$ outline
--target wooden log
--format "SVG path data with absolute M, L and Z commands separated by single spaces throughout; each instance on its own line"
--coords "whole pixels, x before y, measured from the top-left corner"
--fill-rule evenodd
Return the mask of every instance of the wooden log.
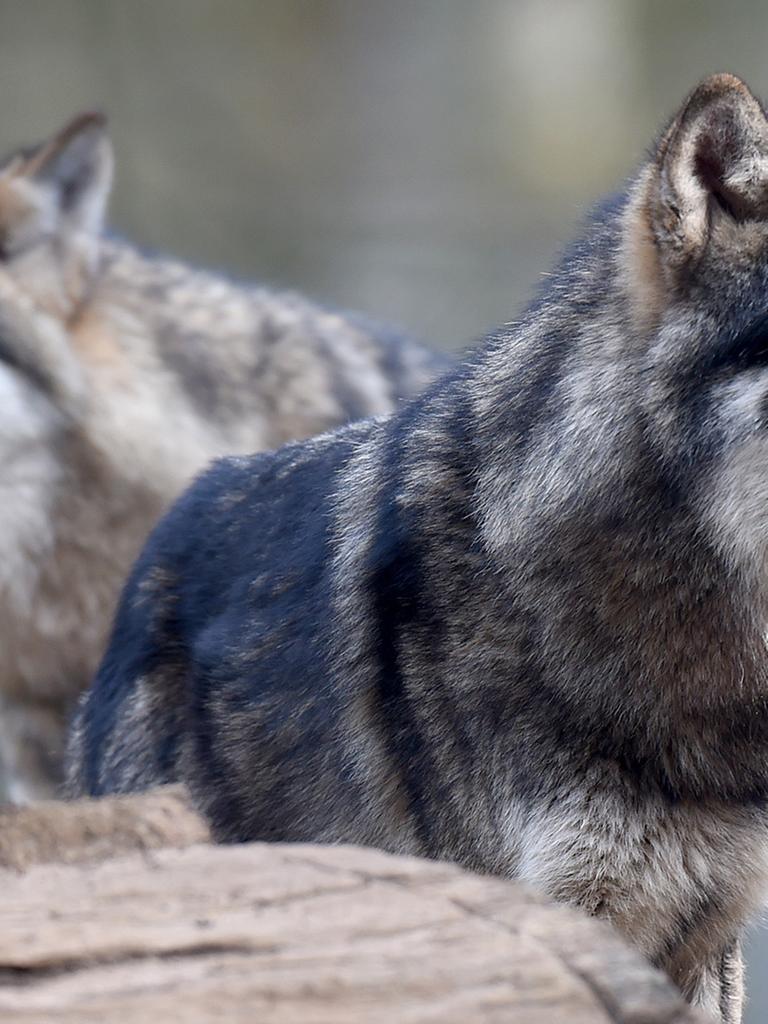
M 452 866 L 350 847 L 262 844 L 228 847 L 205 845 L 158 849 L 157 809 L 179 796 L 161 792 L 142 798 L 29 809 L 9 819 L 17 830 L 23 821 L 40 831 L 43 810 L 52 815 L 49 840 L 26 844 L 14 860 L 6 838 L 3 857 L 13 868 L 0 869 L 0 1019 L 6 1024 L 144 1024 L 148 1021 L 212 1024 L 498 1024 L 691 1024 L 704 1019 L 686 1006 L 670 982 L 627 947 L 605 926 L 568 909 L 553 906 L 511 882 L 473 875 Z M 86 820 L 97 831 L 114 821 L 119 839 L 106 859 L 107 843 L 81 832 Z M 146 801 L 148 829 L 127 830 L 126 807 L 138 822 L 141 801 Z M 65 836 L 73 836 L 73 849 L 66 851 Z
M 168 846 L 181 847 L 210 840 L 209 830 L 192 808 L 186 791 L 180 786 L 167 786 L 139 796 L 124 796 L 101 800 L 86 800 L 69 802 L 47 801 L 23 807 L 8 806 L 0 809 L 0 868 L 24 869 L 42 863 L 75 863 L 80 861 L 99 860 L 130 851 L 150 850 Z

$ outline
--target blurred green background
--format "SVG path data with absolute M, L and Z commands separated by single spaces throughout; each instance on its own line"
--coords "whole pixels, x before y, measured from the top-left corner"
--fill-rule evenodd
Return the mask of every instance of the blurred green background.
M 45 135 L 76 110 L 97 106 L 109 113 L 119 158 L 113 224 L 138 242 L 246 277 L 294 285 L 331 302 L 360 307 L 401 322 L 435 343 L 454 347 L 512 317 L 590 202 L 628 173 L 660 125 L 702 74 L 723 67 L 743 73 L 758 89 L 768 85 L 768 11 L 763 4 L 621 0 L 0 0 L 0 83 L 3 97 L 0 148 Z
M 592 201 L 631 171 L 658 129 L 700 77 L 714 70 L 733 70 L 768 96 L 768 6 L 763 1 L 647 0 L 0 0 L 0 150 L 42 138 L 78 110 L 98 107 L 110 114 L 118 169 L 112 224 L 138 243 L 234 274 L 301 289 L 325 301 L 363 309 L 405 326 L 437 345 L 455 348 L 514 316 Z M 758 935 L 752 943 L 749 1024 L 768 1021 L 768 944 Z

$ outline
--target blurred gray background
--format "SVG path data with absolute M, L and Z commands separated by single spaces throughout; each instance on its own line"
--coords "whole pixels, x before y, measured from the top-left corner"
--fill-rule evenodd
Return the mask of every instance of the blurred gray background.
M 406 326 L 434 344 L 455 349 L 514 316 L 592 201 L 629 173 L 660 126 L 699 78 L 713 70 L 733 70 L 768 97 L 768 7 L 763 1 L 665 0 L 0 0 L 0 150 L 42 138 L 79 110 L 97 107 L 109 113 L 119 162 L 112 225 L 137 243 L 239 276 L 296 287 L 330 303 L 363 309 Z M 749 1024 L 768 1021 L 768 943 L 758 932 L 752 943 Z

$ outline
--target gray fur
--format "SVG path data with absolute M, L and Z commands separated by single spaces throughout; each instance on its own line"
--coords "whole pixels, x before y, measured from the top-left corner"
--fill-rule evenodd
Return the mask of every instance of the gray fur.
M 447 361 L 356 316 L 332 312 L 297 295 L 238 285 L 170 260 L 147 257 L 129 245 L 108 240 L 101 230 L 112 178 L 112 156 L 102 117 L 84 114 L 43 145 L 11 156 L 0 168 L 0 796 L 20 801 L 52 794 L 61 765 L 64 719 L 73 701 L 92 676 L 104 644 L 120 584 L 156 518 L 206 462 L 226 453 L 273 447 L 367 415 L 385 413 L 432 378 Z
M 715 75 L 693 93 L 623 195 L 602 207 L 525 317 L 397 414 L 264 455 L 222 461 L 195 483 L 154 532 L 125 589 L 109 649 L 71 733 L 71 791 L 100 794 L 184 779 L 221 840 L 269 839 L 367 843 L 395 851 L 455 860 L 475 869 L 516 877 L 555 898 L 605 918 L 677 981 L 687 998 L 727 1024 L 742 1016 L 740 933 L 764 895 L 768 863 L 768 126 L 761 107 L 740 81 Z

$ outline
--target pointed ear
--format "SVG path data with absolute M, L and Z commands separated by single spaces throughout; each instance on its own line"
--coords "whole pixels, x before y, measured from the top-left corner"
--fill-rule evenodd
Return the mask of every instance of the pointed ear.
M 75 118 L 58 133 L 28 156 L 18 173 L 34 184 L 41 185 L 52 192 L 56 212 L 63 228 L 97 235 L 102 229 L 112 184 L 114 161 L 112 147 L 106 129 L 106 118 L 100 113 L 84 113 Z
M 734 224 L 768 220 L 768 121 L 760 104 L 744 83 L 732 75 L 718 74 L 705 79 L 692 93 L 662 139 L 655 156 L 654 188 L 648 198 L 651 228 L 664 260 L 673 268 L 683 266 L 700 257 L 721 226 L 732 228 Z

